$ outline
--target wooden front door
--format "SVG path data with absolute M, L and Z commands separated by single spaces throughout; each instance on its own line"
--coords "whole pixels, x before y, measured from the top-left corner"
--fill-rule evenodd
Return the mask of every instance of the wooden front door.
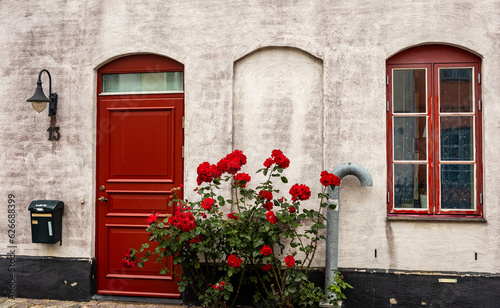
M 140 56 L 127 57 L 114 61 L 100 69 L 98 73 L 97 128 L 96 223 L 97 294 L 179 298 L 180 294 L 177 283 L 180 277 L 180 266 L 173 266 L 171 258 L 164 260 L 163 264 L 157 264 L 152 261 L 146 262 L 144 267 L 124 268 L 121 261 L 125 250 L 129 248 L 139 249 L 142 243 L 148 242 L 147 224 L 146 220 L 152 213 L 160 212 L 160 220 L 175 210 L 167 206 L 173 189 L 180 186 L 183 180 L 183 160 L 182 156 L 184 95 L 182 91 L 149 91 L 125 93 L 121 92 L 103 93 L 103 76 L 107 74 L 128 74 L 132 71 L 137 75 L 143 72 L 150 74 L 153 67 L 155 72 L 176 69 L 169 66 L 173 60 L 157 56 Z M 171 272 L 166 275 L 159 275 L 163 265 Z

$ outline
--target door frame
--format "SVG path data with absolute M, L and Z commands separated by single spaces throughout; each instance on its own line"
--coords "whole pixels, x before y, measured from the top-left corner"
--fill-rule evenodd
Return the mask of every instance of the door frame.
M 98 290 L 98 271 L 99 265 L 97 261 L 99 241 L 99 230 L 98 209 L 99 203 L 98 198 L 100 193 L 99 186 L 99 160 L 100 148 L 99 144 L 104 140 L 99 137 L 100 121 L 99 102 L 102 95 L 102 74 L 109 74 L 157 72 L 182 72 L 184 75 L 184 65 L 176 60 L 157 54 L 148 53 L 144 54 L 125 55 L 114 59 L 97 68 L 97 76 L 96 99 L 95 107 L 96 113 L 95 117 L 96 121 L 95 157 L 96 161 L 95 163 L 94 182 L 95 186 L 94 207 L 95 230 L 94 239 L 94 255 L 96 260 L 94 281 L 96 294 Z M 104 94 L 107 96 L 112 96 L 117 98 L 121 98 L 138 96 L 148 98 L 165 98 L 166 94 L 170 98 L 182 98 L 182 121 L 184 122 L 185 101 L 184 76 L 182 76 L 183 90 L 181 91 L 149 92 L 136 92 L 124 93 Z M 181 141 L 182 147 L 182 157 L 180 158 L 182 165 L 182 175 L 180 180 L 182 184 L 184 180 L 184 157 L 183 153 L 184 137 L 184 125 L 182 122 L 182 137 Z M 183 192 L 182 189 L 176 193 L 182 198 Z

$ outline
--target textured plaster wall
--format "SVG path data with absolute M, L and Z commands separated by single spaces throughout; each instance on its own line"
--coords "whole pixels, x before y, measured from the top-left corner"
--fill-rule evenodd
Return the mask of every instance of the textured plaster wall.
M 16 194 L 17 208 L 16 242 L 19 254 L 35 256 L 94 257 L 96 68 L 121 55 L 150 52 L 171 57 L 185 65 L 186 115 L 185 142 L 185 185 L 188 198 L 192 197 L 196 176 L 196 166 L 203 161 L 216 162 L 235 146 L 249 146 L 244 137 L 259 131 L 238 132 L 250 115 L 262 112 L 245 105 L 252 102 L 251 96 L 241 99 L 240 94 L 263 95 L 263 89 L 246 84 L 243 92 L 237 87 L 243 76 L 238 75 L 240 65 L 265 54 L 258 50 L 265 47 L 285 47 L 300 53 L 299 58 L 308 59 L 317 82 L 311 82 L 311 99 L 306 106 L 291 94 L 291 99 L 305 107 L 322 109 L 317 114 L 307 109 L 303 117 L 296 115 L 286 129 L 304 142 L 299 144 L 293 139 L 280 138 L 284 132 L 277 126 L 277 136 L 270 136 L 264 145 L 271 147 L 277 144 L 291 152 L 287 155 L 304 159 L 302 168 L 309 168 L 307 158 L 314 158 L 313 170 L 297 174 L 312 177 L 295 180 L 317 185 L 316 169 L 330 169 L 345 162 L 355 162 L 366 168 L 373 177 L 374 187 L 361 187 L 355 178 L 344 178 L 341 192 L 339 265 L 343 267 L 448 271 L 500 272 L 500 247 L 496 244 L 500 233 L 500 196 L 496 187 L 500 163 L 497 138 L 499 134 L 500 60 L 500 1 L 486 1 L 337 1 L 195 1 L 64 1 L 24 2 L 5 0 L 0 2 L 0 105 L 0 157 L 0 213 L 5 213 L 8 193 Z M 386 222 L 385 60 L 400 50 L 423 43 L 439 43 L 455 45 L 472 51 L 483 57 L 484 198 L 486 223 L 430 222 Z M 63 246 L 31 244 L 27 206 L 32 199 L 62 199 L 66 205 L 63 230 Z M 53 125 L 61 127 L 61 140 L 49 143 L 46 130 L 51 124 L 46 112 L 38 114 L 24 101 L 33 94 L 38 71 L 45 67 L 52 73 L 53 89 L 60 97 L 58 114 Z M 4 252 L 8 243 L 6 221 L 0 223 L 0 246 Z M 271 71 L 275 84 L 289 85 L 292 77 Z M 282 100 L 268 101 L 276 111 L 282 110 Z M 311 143 L 310 152 L 300 151 L 309 137 Z M 233 110 L 243 104 L 249 113 L 241 114 Z M 269 155 L 267 147 L 265 153 L 251 153 L 261 159 Z M 280 56 L 269 54 L 278 57 L 276 65 L 286 60 Z M 257 61 L 256 66 L 262 68 L 265 62 Z

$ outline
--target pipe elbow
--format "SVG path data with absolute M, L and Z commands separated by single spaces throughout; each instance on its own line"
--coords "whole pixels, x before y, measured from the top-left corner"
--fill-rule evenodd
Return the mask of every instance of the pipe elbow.
M 337 166 L 333 171 L 333 175 L 334 174 L 341 179 L 348 175 L 352 175 L 357 177 L 360 182 L 361 186 L 373 186 L 373 181 L 371 176 L 369 172 L 363 167 L 355 163 L 348 163 Z

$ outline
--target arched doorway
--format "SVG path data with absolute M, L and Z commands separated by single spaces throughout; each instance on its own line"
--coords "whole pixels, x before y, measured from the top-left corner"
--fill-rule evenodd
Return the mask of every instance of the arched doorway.
M 159 275 L 162 265 L 146 261 L 144 268 L 124 268 L 121 261 L 125 249 L 132 248 L 140 249 L 141 244 L 148 241 L 147 225 L 146 218 L 154 212 L 160 212 L 161 220 L 175 209 L 167 207 L 173 188 L 179 187 L 183 180 L 183 116 L 184 110 L 183 65 L 171 59 L 157 55 L 143 54 L 123 57 L 106 64 L 98 70 L 97 101 L 97 157 L 96 180 L 96 239 L 97 293 L 111 295 L 162 297 L 180 297 L 177 282 L 180 278 L 180 266 L 173 266 L 172 259 L 164 260 L 163 265 L 169 270 L 166 275 Z

